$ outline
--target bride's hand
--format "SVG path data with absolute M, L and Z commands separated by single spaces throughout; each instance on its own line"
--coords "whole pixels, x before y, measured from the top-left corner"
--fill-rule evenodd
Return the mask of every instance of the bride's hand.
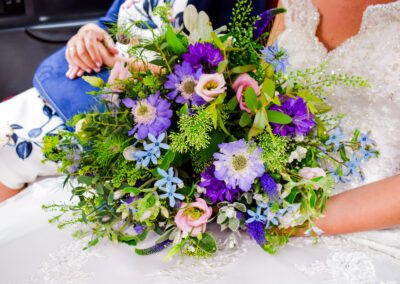
M 99 72 L 102 65 L 110 66 L 107 62 L 109 58 L 115 57 L 118 52 L 111 38 L 108 33 L 96 25 L 94 24 L 89 24 L 82 27 L 77 34 L 70 39 L 67 45 L 66 54 L 66 58 L 70 67 L 66 74 L 67 77 L 71 79 L 82 76 L 85 72 L 90 74 L 92 71 Z M 102 49 L 106 50 L 106 53 L 100 53 L 101 48 Z

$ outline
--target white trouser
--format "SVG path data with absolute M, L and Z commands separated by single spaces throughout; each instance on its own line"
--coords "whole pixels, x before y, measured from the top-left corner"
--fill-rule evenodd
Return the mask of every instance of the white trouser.
M 40 98 L 37 90 L 32 88 L 17 96 L 0 104 L 0 182 L 10 188 L 17 189 L 21 188 L 24 184 L 34 182 L 38 176 L 50 176 L 57 175 L 57 167 L 56 163 L 50 162 L 43 163 L 44 157 L 42 153 L 43 137 L 47 134 L 57 133 L 57 130 L 65 127 L 63 122 L 59 116 Z

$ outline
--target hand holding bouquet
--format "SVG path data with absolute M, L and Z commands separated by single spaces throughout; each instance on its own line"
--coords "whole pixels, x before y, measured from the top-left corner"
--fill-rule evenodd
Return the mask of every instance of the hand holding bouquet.
M 237 237 L 239 231 L 246 231 L 266 252 L 273 253 L 288 241 L 288 228 L 304 230 L 305 234 L 318 236 L 321 232 L 312 221 L 322 216 L 336 183 L 349 181 L 353 178 L 364 178 L 360 164 L 378 154 L 368 134 L 355 129 L 353 133 L 343 133 L 340 127 L 341 116 L 333 114 L 326 100 L 332 86 L 366 87 L 367 83 L 362 78 L 338 74 L 325 74 L 322 66 L 316 69 L 286 73 L 286 68 L 290 61 L 287 52 L 276 44 L 264 47 L 269 34 L 264 32 L 274 15 L 283 11 L 278 9 L 268 11 L 258 17 L 251 17 L 251 4 L 239 0 L 228 30 L 213 30 L 206 15 L 191 6 L 187 7 L 184 17 L 185 29 L 175 29 L 168 21 L 168 7 L 160 8 L 158 12 L 165 23 L 160 32 L 155 32 L 152 40 L 134 44 L 129 49 L 132 59 L 143 64 L 157 65 L 162 72 L 138 70 L 126 65 L 116 65 L 108 84 L 95 77 L 86 77 L 87 82 L 100 89 L 92 94 L 103 98 L 106 110 L 77 115 L 71 123 L 76 132 L 62 132 L 57 136 L 46 137 L 44 152 L 48 159 L 59 162 L 73 188 L 74 202 L 70 205 L 51 205 L 45 207 L 61 211 L 53 220 L 58 221 L 61 227 L 73 223 L 88 223 L 88 232 L 78 231 L 78 235 L 92 233 L 92 239 L 88 246 L 93 246 L 102 238 L 135 246 L 150 233 L 158 233 L 159 237 L 153 247 L 135 250 L 140 254 L 149 254 L 170 247 L 167 259 L 178 253 L 194 256 L 209 256 L 217 251 L 217 242 L 208 228 L 209 223 L 214 222 Z M 142 54 L 152 54 L 150 63 Z

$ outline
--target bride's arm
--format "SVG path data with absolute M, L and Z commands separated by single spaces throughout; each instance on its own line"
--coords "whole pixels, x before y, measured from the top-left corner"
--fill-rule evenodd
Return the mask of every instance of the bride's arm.
M 366 185 L 356 189 L 344 192 L 334 196 L 328 200 L 327 206 L 327 210 L 324 217 L 316 221 L 316 225 L 324 231 L 326 235 L 340 234 L 379 229 L 388 228 L 400 225 L 400 175 L 399 175 L 378 182 Z

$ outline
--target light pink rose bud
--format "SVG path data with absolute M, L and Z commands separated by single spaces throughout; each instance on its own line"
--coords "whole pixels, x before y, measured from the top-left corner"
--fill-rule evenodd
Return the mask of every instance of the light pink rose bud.
M 325 177 L 326 175 L 326 174 L 323 169 L 319 168 L 315 168 L 305 167 L 299 171 L 299 175 L 304 179 L 308 180 L 319 177 Z
M 209 102 L 213 100 L 221 94 L 225 92 L 226 91 L 225 80 L 222 74 L 218 73 L 214 73 L 216 74 L 205 74 L 201 75 L 197 84 L 195 88 L 196 93 L 206 101 Z
M 247 88 L 252 87 L 255 92 L 257 96 L 260 96 L 260 88 L 256 80 L 254 80 L 251 76 L 246 73 L 243 73 L 236 79 L 233 85 L 233 88 L 236 92 L 236 96 L 239 103 L 239 107 L 243 110 L 249 113 L 251 112 L 249 108 L 247 106 L 244 101 L 244 93 Z
M 182 204 L 180 209 L 177 213 L 175 217 L 175 222 L 178 228 L 184 232 L 191 233 L 191 236 L 196 236 L 206 231 L 206 227 L 208 220 L 212 215 L 212 208 L 208 206 L 204 199 L 197 198 L 195 202 L 189 204 L 183 203 Z

